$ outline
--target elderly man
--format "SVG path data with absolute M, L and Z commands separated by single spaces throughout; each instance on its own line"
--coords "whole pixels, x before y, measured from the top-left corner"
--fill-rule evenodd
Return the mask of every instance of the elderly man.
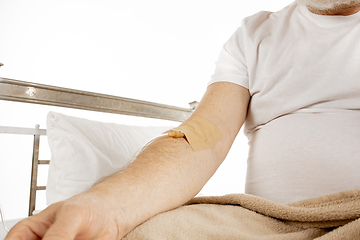
M 298 0 L 277 13 L 261 12 L 245 19 L 242 25 L 226 43 L 220 54 L 215 72 L 204 96 L 196 111 L 182 126 L 186 126 L 199 116 L 221 133 L 222 138 L 195 152 L 188 138 L 160 137 L 149 145 L 128 168 L 99 183 L 87 192 L 50 206 L 42 212 L 19 223 L 8 233 L 7 240 L 24 239 L 120 239 L 140 224 L 158 214 L 176 208 L 195 196 L 223 161 L 243 123 L 250 143 L 246 192 L 263 198 L 285 203 L 360 187 L 358 170 L 360 166 L 359 137 L 360 101 L 360 0 Z

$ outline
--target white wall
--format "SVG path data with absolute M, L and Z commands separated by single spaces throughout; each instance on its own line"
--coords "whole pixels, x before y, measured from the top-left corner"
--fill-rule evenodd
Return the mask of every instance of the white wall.
M 213 71 L 215 62 L 222 45 L 239 26 L 243 18 L 262 10 L 277 11 L 293 1 L 289 0 L 270 1 L 260 0 L 245 1 L 233 0 L 184 0 L 180 1 L 168 0 L 135 0 L 131 1 L 111 0 L 0 0 L 0 62 L 5 64 L 0 70 L 0 77 L 4 77 L 21 80 L 151 101 L 184 107 L 188 107 L 187 103 L 196 100 L 200 100 Z M 7 219 L 25 217 L 27 212 L 32 137 L 26 136 L 14 136 L 2 134 L 0 138 L 0 204 L 3 206 Z M 33 127 L 36 123 L 44 127 L 47 112 L 51 110 L 92 119 L 129 124 L 152 125 L 172 124 L 174 123 L 107 114 L 95 114 L 84 111 L 67 110 L 59 108 L 0 101 L 0 125 L 5 126 Z M 244 191 L 247 145 L 246 140 L 241 133 L 227 159 L 207 186 L 203 189 L 202 193 L 215 195 Z M 49 152 L 45 150 L 42 159 L 49 158 Z M 46 173 L 42 173 L 42 182 L 46 183 Z M 45 205 L 41 199 L 39 207 Z M 46 138 L 42 142 L 46 148 Z

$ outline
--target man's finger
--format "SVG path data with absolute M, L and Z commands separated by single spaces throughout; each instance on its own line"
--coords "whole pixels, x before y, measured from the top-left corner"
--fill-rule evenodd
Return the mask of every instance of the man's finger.
M 25 225 L 21 224 L 20 224 L 16 226 L 15 226 L 10 230 L 5 239 L 6 240 L 24 240 L 22 239 L 31 240 L 35 240 L 39 239 L 39 236 L 35 234 L 32 230 Z
M 16 224 L 9 232 L 5 239 L 6 240 L 15 240 L 22 239 L 30 240 L 42 238 L 43 234 L 44 235 L 48 228 L 50 224 L 47 224 L 42 221 L 38 222 L 35 217 L 31 217 L 23 220 Z
M 82 218 L 76 217 L 80 215 L 76 214 L 72 214 L 71 215 L 72 211 L 68 211 L 66 212 L 62 212 L 57 216 L 55 221 L 45 234 L 42 239 L 45 240 L 72 240 L 81 232 L 83 228 L 81 219 Z

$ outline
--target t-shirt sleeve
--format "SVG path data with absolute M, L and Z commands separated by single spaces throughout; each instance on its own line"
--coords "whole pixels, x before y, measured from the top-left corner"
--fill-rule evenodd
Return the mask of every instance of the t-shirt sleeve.
M 248 72 L 246 62 L 243 27 L 237 28 L 237 30 L 223 46 L 221 50 L 220 54 L 216 63 L 216 67 L 214 73 L 211 77 L 211 81 L 207 84 L 209 85 L 216 82 L 229 82 L 234 83 L 249 89 L 249 83 Z

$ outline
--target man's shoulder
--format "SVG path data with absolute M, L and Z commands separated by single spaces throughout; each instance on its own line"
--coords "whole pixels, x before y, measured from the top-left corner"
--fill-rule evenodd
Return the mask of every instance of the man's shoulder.
M 243 27 L 249 31 L 255 31 L 261 29 L 269 29 L 269 30 L 274 26 L 279 26 L 277 25 L 282 23 L 280 22 L 285 22 L 289 20 L 292 14 L 293 15 L 295 10 L 297 7 L 297 3 L 295 2 L 276 12 L 265 11 L 261 11 L 255 14 L 249 16 L 243 19 L 242 24 Z

